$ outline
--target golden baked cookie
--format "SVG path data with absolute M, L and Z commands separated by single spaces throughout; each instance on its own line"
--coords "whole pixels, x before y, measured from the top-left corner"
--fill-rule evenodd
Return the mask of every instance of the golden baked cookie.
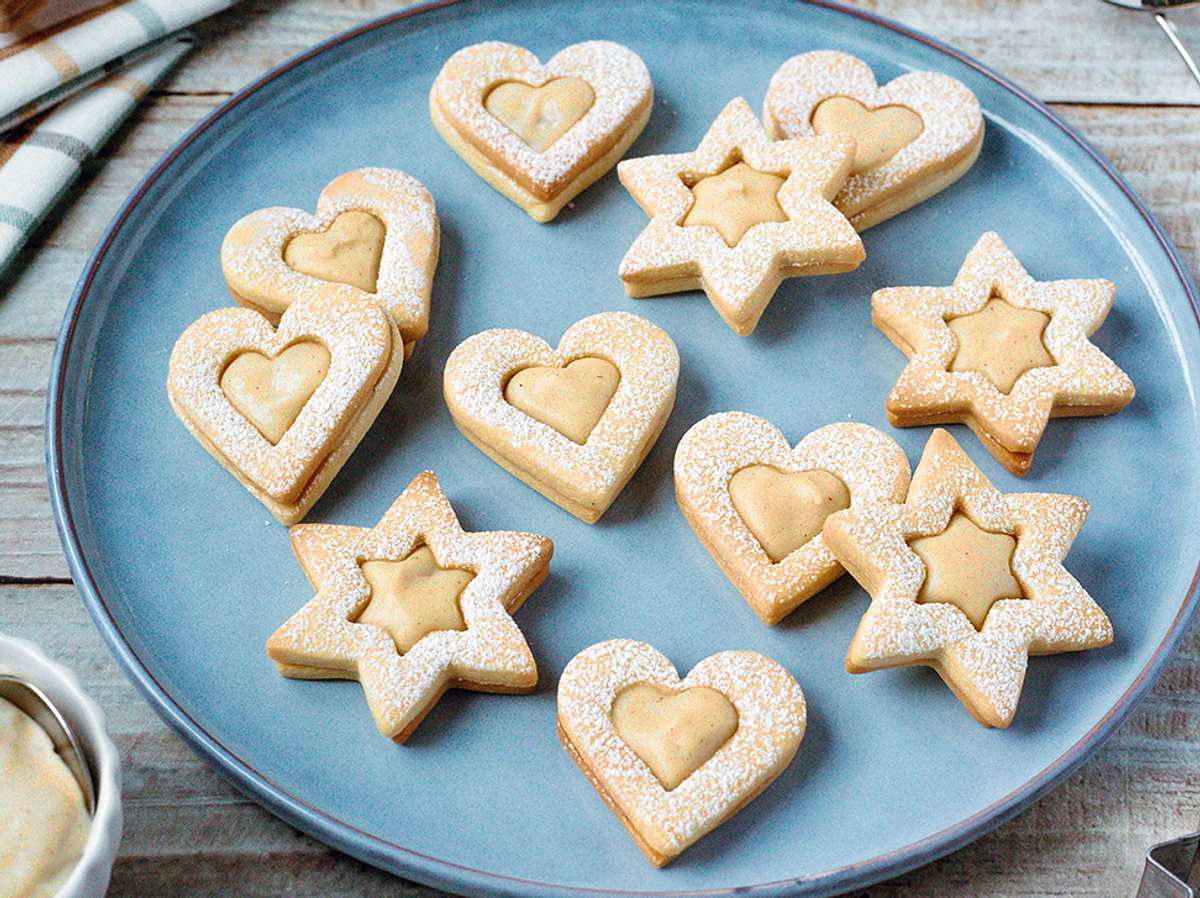
M 360 683 L 380 733 L 402 744 L 449 687 L 501 693 L 531 692 L 537 681 L 536 662 L 512 615 L 546 577 L 554 546 L 547 537 L 522 532 L 464 532 L 434 473 L 419 473 L 373 528 L 318 524 L 296 526 L 291 529 L 292 548 L 317 594 L 269 638 L 265 649 L 284 676 L 305 679 L 354 679 Z
M 394 388 L 403 363 L 403 345 L 394 322 L 379 303 L 333 295 L 312 295 L 296 301 L 284 312 L 277 327 L 256 310 L 230 307 L 211 311 L 189 326 L 176 343 L 170 359 L 167 389 L 173 409 L 196 439 L 285 525 L 299 521 L 317 501 L 373 423 Z
M 868 64 L 847 53 L 827 50 L 799 54 L 786 61 L 773 75 L 763 106 L 763 120 L 774 138 L 792 138 L 823 134 L 848 134 L 857 141 L 852 172 L 834 202 L 860 232 L 926 200 L 955 182 L 974 164 L 982 147 L 984 124 L 978 100 L 966 86 L 954 78 L 935 72 L 907 72 L 880 88 Z
M 879 290 L 872 296 L 872 321 L 910 359 L 887 398 L 887 416 L 896 427 L 965 422 L 1001 464 L 1016 475 L 1025 474 L 1050 417 L 1104 415 L 1122 410 L 1135 396 L 1134 386 L 1122 370 L 1087 338 L 1106 320 L 1116 289 L 1108 280 L 1034 281 L 996 233 L 986 232 L 967 256 L 951 287 L 898 287 Z
M 850 271 L 866 257 L 860 239 L 848 221 L 831 203 L 850 171 L 854 147 L 852 138 L 834 134 L 771 142 L 744 98 L 735 98 L 722 110 L 695 151 L 623 160 L 617 168 L 621 182 L 651 219 L 622 259 L 619 272 L 628 295 L 639 298 L 702 288 L 724 321 L 739 335 L 751 334 L 783 278 Z
M 494 461 L 557 504 L 590 524 L 598 520 L 640 465 L 661 432 L 674 404 L 680 359 L 673 341 L 663 330 L 636 315 L 608 311 L 581 320 L 566 330 L 556 350 L 537 336 L 511 329 L 493 329 L 471 336 L 452 352 L 444 370 L 444 395 L 454 421 L 463 434 Z
M 679 443 L 674 460 L 676 498 L 683 514 L 704 546 L 764 624 L 775 624 L 843 574 L 843 570 L 825 544 L 821 533 L 825 519 L 834 512 L 862 502 L 903 500 L 909 481 L 909 464 L 901 448 L 891 438 L 865 423 L 834 423 L 811 432 L 792 448 L 781 431 L 763 418 L 740 412 L 714 414 L 693 425 Z
M 912 665 L 932 666 L 980 724 L 1007 728 L 1016 713 L 1029 656 L 1084 650 L 1108 645 L 1114 636 L 1107 616 L 1062 564 L 1089 511 L 1088 501 L 1072 496 L 1042 493 L 1000 494 L 944 429 L 932 432 L 904 502 L 867 502 L 829 516 L 823 529 L 824 543 L 871 596 L 872 602 L 861 620 L 847 654 L 846 667 L 852 673 Z
M 587 41 L 564 48 L 543 65 L 532 52 L 512 44 L 492 40 L 460 49 L 444 64 L 430 90 L 430 113 L 437 131 L 477 174 L 540 223 L 553 219 L 563 206 L 613 167 L 641 132 L 652 112 L 653 88 L 649 72 L 637 53 L 610 41 Z
M 399 329 L 407 357 L 428 329 L 430 295 L 439 252 L 439 227 L 433 197 L 418 180 L 402 172 L 381 168 L 365 168 L 341 174 L 326 186 L 319 198 L 315 215 L 295 208 L 273 207 L 254 211 L 236 222 L 223 239 L 221 254 L 223 272 L 232 295 L 240 304 L 253 308 L 275 322 L 292 303 L 307 297 L 374 299 L 387 309 Z
M 681 680 L 670 660 L 646 643 L 620 639 L 593 644 L 572 659 L 562 673 L 558 689 L 558 733 L 565 747 L 652 864 L 661 867 L 740 810 L 780 775 L 794 757 L 806 730 L 806 706 L 803 693 L 790 673 L 771 659 L 749 651 L 725 651 L 704 659 Z

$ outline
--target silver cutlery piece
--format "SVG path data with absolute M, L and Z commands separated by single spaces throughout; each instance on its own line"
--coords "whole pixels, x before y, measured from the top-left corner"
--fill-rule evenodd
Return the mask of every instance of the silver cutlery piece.
M 0 674 L 0 698 L 5 699 L 28 716 L 47 733 L 57 753 L 79 784 L 88 814 L 94 816 L 96 807 L 96 790 L 92 772 L 75 734 L 63 716 L 42 690 L 20 677 L 6 674 Z
M 1180 838 L 1153 845 L 1148 851 L 1143 875 L 1136 898 L 1197 898 L 1200 881 L 1200 856 L 1196 853 L 1200 843 L 1200 831 Z
M 1165 9 L 1179 9 L 1198 4 L 1200 0 L 1104 0 L 1109 3 L 1120 7 L 1153 13 L 1154 18 L 1184 61 L 1196 81 L 1200 84 L 1200 67 L 1180 39 L 1174 25 L 1166 16 Z

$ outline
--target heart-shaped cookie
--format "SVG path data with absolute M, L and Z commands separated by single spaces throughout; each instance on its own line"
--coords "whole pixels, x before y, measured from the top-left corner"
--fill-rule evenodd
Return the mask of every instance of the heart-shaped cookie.
M 867 63 L 847 53 L 827 50 L 800 54 L 786 61 L 773 75 L 764 103 L 763 120 L 774 138 L 793 138 L 821 133 L 841 133 L 853 136 L 858 144 L 852 173 L 834 201 L 859 232 L 922 202 L 952 184 L 970 168 L 981 150 L 984 128 L 978 98 L 955 78 L 936 72 L 909 72 L 880 87 Z
M 530 51 L 509 43 L 490 41 L 462 48 L 445 62 L 430 91 L 431 118 L 442 137 L 482 178 L 540 222 L 550 221 L 571 199 L 613 167 L 644 128 L 652 109 L 653 89 L 650 73 L 639 56 L 624 46 L 606 41 L 588 41 L 566 47 L 543 65 Z
M 418 180 L 402 172 L 381 168 L 365 168 L 341 174 L 326 186 L 319 197 L 315 215 L 293 208 L 273 207 L 252 212 L 236 222 L 223 239 L 221 254 L 223 272 L 232 295 L 241 304 L 257 310 L 275 323 L 292 303 L 308 297 L 369 299 L 381 302 L 396 323 L 407 354 L 428 329 L 430 295 L 439 252 L 439 227 L 433 198 Z
M 286 525 L 300 520 L 315 503 L 367 431 L 395 386 L 403 361 L 403 344 L 393 321 L 378 302 L 317 295 L 291 304 L 275 329 L 261 313 L 240 307 L 213 310 L 192 324 L 176 342 L 169 364 L 168 391 L 173 408 L 200 443 Z
M 497 329 L 476 334 L 459 345 L 448 358 L 444 374 L 444 394 L 454 421 L 467 438 L 501 466 L 573 514 L 592 524 L 601 516 L 639 466 L 663 428 L 674 402 L 680 360 L 674 343 L 664 331 L 640 317 L 625 312 L 607 312 L 588 317 L 569 327 L 555 350 L 540 338 L 519 330 Z M 562 402 L 545 404 L 547 391 L 541 390 L 541 406 L 533 407 L 536 391 L 524 390 L 517 400 L 526 410 L 514 406 L 512 384 L 522 373 L 547 368 L 572 370 L 582 360 L 605 363 L 618 371 L 617 385 L 592 428 L 589 419 L 599 404 L 594 395 L 583 395 L 584 414 Z M 599 378 L 602 389 L 607 390 L 611 378 Z M 573 438 L 587 431 L 582 443 Z
M 682 511 L 700 540 L 763 623 L 774 624 L 844 573 L 825 543 L 820 532 L 828 514 L 865 501 L 900 501 L 908 487 L 910 471 L 906 456 L 894 440 L 871 426 L 855 423 L 836 423 L 814 430 L 792 448 L 781 431 L 769 422 L 745 412 L 713 414 L 692 426 L 678 444 L 674 462 L 676 497 Z
M 592 645 L 573 658 L 563 671 L 558 687 L 558 730 L 564 745 L 649 859 L 660 867 L 740 810 L 781 774 L 795 755 L 806 729 L 806 705 L 802 690 L 788 671 L 769 658 L 747 651 L 724 651 L 699 662 L 682 681 L 670 661 L 650 645 L 630 640 L 612 640 Z M 668 789 L 663 780 L 665 770 L 674 772 Z

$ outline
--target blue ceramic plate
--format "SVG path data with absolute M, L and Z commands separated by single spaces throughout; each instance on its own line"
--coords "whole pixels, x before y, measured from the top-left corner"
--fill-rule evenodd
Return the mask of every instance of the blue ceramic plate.
M 121 211 L 84 273 L 61 335 L 48 411 L 50 472 L 59 521 L 77 583 L 111 649 L 159 712 L 214 764 L 279 816 L 352 855 L 418 880 L 474 894 L 727 892 L 826 895 L 871 882 L 932 859 L 982 834 L 1037 797 L 1094 750 L 1151 684 L 1192 613 L 1200 496 L 1196 385 L 1200 350 L 1193 286 L 1159 227 L 1108 164 L 1034 99 L 960 54 L 899 27 L 847 9 L 790 2 L 612 0 L 586 6 L 522 0 L 435 6 L 383 20 L 332 41 L 271 73 L 208 117 L 156 166 Z M 1136 381 L 1137 401 L 1115 418 L 1053 421 L 1028 478 L 1010 478 L 962 427 L 955 434 L 1000 489 L 1065 491 L 1093 499 L 1094 510 L 1067 564 L 1111 615 L 1118 637 L 1108 650 L 1033 660 L 1019 717 L 1006 733 L 980 728 L 929 670 L 846 675 L 841 659 L 867 597 L 847 577 L 773 629 L 761 626 L 691 533 L 672 499 L 672 452 L 684 430 L 707 413 L 740 408 L 771 419 L 794 440 L 821 424 L 851 418 L 890 430 L 915 462 L 929 430 L 887 428 L 882 403 L 903 358 L 869 323 L 868 295 L 882 285 L 947 284 L 982 230 L 998 229 L 1036 278 L 1107 276 L 1118 284 L 1117 306 L 1095 339 Z M 533 697 L 450 693 L 403 748 L 378 736 L 356 684 L 283 680 L 264 655 L 264 639 L 311 595 L 280 525 L 200 448 L 171 413 L 164 388 L 169 350 L 187 324 L 228 300 L 217 254 L 225 230 L 244 212 L 272 204 L 309 208 L 332 175 L 367 164 L 404 168 L 434 192 L 444 233 L 430 328 L 386 410 L 309 519 L 371 526 L 417 471 L 435 468 L 468 529 L 524 528 L 554 537 L 553 573 L 517 616 L 538 657 L 542 682 Z M 729 98 L 742 94 L 757 108 L 774 68 L 795 52 L 833 46 L 866 58 L 883 82 L 911 68 L 940 70 L 963 80 L 981 97 L 988 129 L 980 161 L 957 186 L 865 235 L 868 260 L 852 275 L 787 281 L 750 339 L 734 337 L 699 293 L 635 302 L 625 298 L 615 269 L 645 218 L 610 173 L 550 225 L 539 226 L 477 178 L 438 138 L 428 120 L 426 92 L 443 60 L 458 47 L 493 37 L 521 42 L 545 58 L 568 43 L 600 36 L 627 44 L 644 56 L 655 78 L 656 110 L 632 155 L 691 149 Z M 753 805 L 662 872 L 649 865 L 555 739 L 555 685 L 566 662 L 586 645 L 615 636 L 651 641 L 684 671 L 717 649 L 757 649 L 792 669 L 810 699 L 810 729 L 795 764 Z M 683 355 L 678 405 L 654 451 L 599 525 L 587 527 L 503 472 L 456 433 L 439 393 L 447 353 L 468 335 L 495 325 L 527 329 L 553 341 L 577 318 L 607 309 L 631 309 L 666 328 Z

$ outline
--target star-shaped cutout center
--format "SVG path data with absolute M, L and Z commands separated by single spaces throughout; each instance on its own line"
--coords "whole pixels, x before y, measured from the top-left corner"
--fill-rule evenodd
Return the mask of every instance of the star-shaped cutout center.
M 694 197 L 692 206 L 683 220 L 685 226 L 707 226 L 715 228 L 729 247 L 736 246 L 747 232 L 755 225 L 766 222 L 783 222 L 789 219 L 776 198 L 786 179 L 775 174 L 758 171 L 741 160 L 717 174 L 700 178 L 690 188 Z
M 290 528 L 293 548 L 317 594 L 270 637 L 266 650 L 284 676 L 308 679 L 358 679 L 380 732 L 403 743 L 446 689 L 455 687 L 494 692 L 529 692 L 537 683 L 536 661 L 512 615 L 545 578 L 554 546 L 549 539 L 534 534 L 506 531 L 464 532 L 434 473 L 419 474 L 373 528 L 304 523 Z
M 949 368 L 950 372 L 977 371 L 985 375 L 1005 394 L 1010 393 L 1019 377 L 1032 369 L 1052 366 L 1055 361 L 1046 349 L 1042 338 L 1051 316 L 1037 310 L 1013 306 L 994 294 L 980 311 L 957 316 L 949 320 L 948 324 L 957 341 L 957 350 Z
M 461 631 L 467 629 L 458 603 L 461 593 L 475 576 L 468 570 L 440 568 L 429 546 L 421 546 L 401 561 L 373 560 L 362 561 L 360 567 L 370 587 L 371 599 L 356 619 L 358 623 L 378 626 L 388 632 L 400 653 L 408 652 L 428 633 L 450 630 Z
M 917 598 L 918 603 L 949 603 L 961 609 L 977 630 L 981 630 L 992 606 L 1001 599 L 1023 598 L 1023 592 L 1012 572 L 1011 561 L 1017 542 L 1011 535 L 991 532 L 980 528 L 964 514 L 955 512 L 943 533 L 914 539 L 908 544 L 925 565 L 926 576 Z

